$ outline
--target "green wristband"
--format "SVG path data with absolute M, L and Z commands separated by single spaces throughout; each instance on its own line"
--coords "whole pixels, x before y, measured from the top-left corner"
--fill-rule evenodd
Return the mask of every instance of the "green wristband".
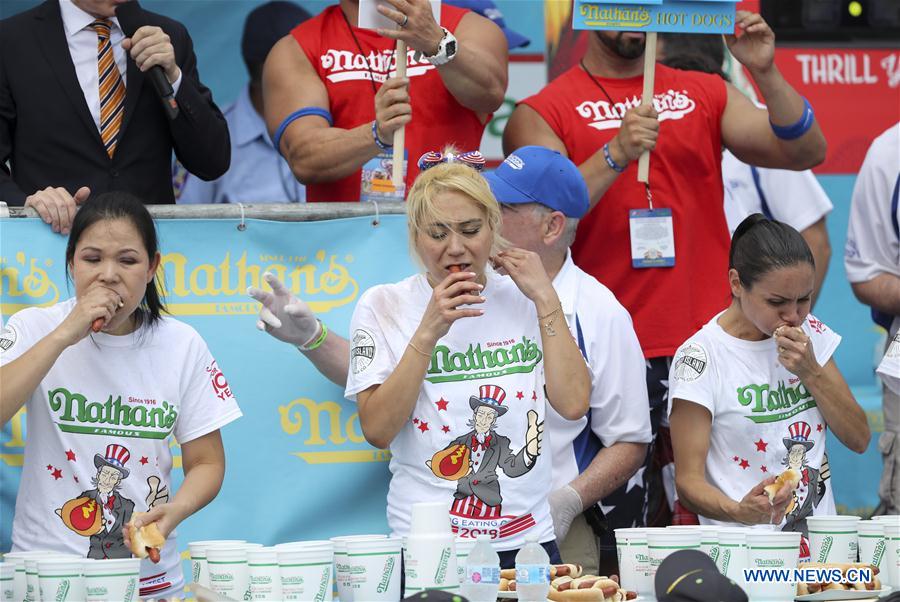
M 317 320 L 321 328 L 321 332 L 319 336 L 312 343 L 305 346 L 298 346 L 298 349 L 302 351 L 311 351 L 316 349 L 322 345 L 327 337 L 328 331 L 327 327 L 321 320 Z

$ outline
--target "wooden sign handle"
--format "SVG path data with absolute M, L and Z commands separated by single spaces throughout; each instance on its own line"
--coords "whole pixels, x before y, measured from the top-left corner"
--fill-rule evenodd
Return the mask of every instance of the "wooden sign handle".
M 652 103 L 653 97 L 655 74 L 657 37 L 657 32 L 648 32 L 646 37 L 643 85 L 642 100 L 642 104 L 647 105 Z M 639 182 L 648 183 L 649 179 L 649 169 L 650 151 L 645 151 L 639 158 L 637 178 Z
M 404 184 L 403 169 L 405 142 L 405 126 L 395 130 L 393 140 L 393 158 L 392 183 L 396 188 Z M 395 53 L 396 61 L 396 76 L 400 78 L 405 78 L 407 71 L 407 46 L 406 42 L 398 39 Z

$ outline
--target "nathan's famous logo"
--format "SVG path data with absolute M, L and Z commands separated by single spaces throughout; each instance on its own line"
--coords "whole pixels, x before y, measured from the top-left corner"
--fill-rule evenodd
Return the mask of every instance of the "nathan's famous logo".
M 318 590 L 314 598 L 314 602 L 324 602 L 326 599 L 326 594 L 331 583 L 331 572 L 330 566 L 323 570 L 320 579 Z M 251 597 L 246 599 L 252 599 Z
M 823 538 L 822 546 L 819 553 L 818 558 L 818 562 L 826 562 L 833 546 L 834 540 L 832 536 L 828 535 Z
M 621 127 L 621 118 L 627 111 L 640 105 L 642 100 L 636 95 L 625 99 L 621 102 L 611 103 L 606 100 L 596 100 L 584 101 L 575 108 L 579 116 L 590 121 L 587 125 L 598 130 L 617 129 Z M 678 120 L 693 112 L 696 107 L 696 102 L 688 95 L 687 91 L 678 91 L 670 89 L 664 93 L 655 94 L 653 98 L 653 104 L 658 113 L 658 121 Z
M 795 386 L 786 385 L 784 381 L 779 381 L 778 386 L 773 389 L 767 384 L 759 385 L 753 384 L 737 388 L 737 396 L 739 403 L 743 406 L 751 406 L 751 415 L 745 416 L 756 424 L 776 422 L 785 420 L 816 406 L 816 401 L 801 381 Z
M 451 352 L 450 348 L 444 345 L 439 345 L 434 348 L 430 365 L 425 379 L 432 383 L 436 383 L 493 378 L 507 374 L 532 372 L 542 359 L 542 353 L 535 340 L 523 336 L 520 342 L 509 340 L 495 346 L 489 344 L 485 348 L 480 344 L 470 345 L 465 352 Z
M 439 584 L 443 583 L 446 579 L 450 556 L 452 548 L 446 547 L 442 551 L 434 577 L 434 583 Z
M 48 306 L 58 302 L 60 298 L 60 292 L 59 288 L 45 268 L 53 268 L 55 261 L 46 257 L 28 257 L 23 251 L 16 252 L 13 259 L 6 257 L 0 257 L 0 295 L 7 301 L 1 305 L 3 315 L 8 316 L 21 309 L 35 305 Z M 60 273 L 59 278 L 64 277 Z
M 585 3 L 580 6 L 580 14 L 584 19 L 584 24 L 593 27 L 626 27 L 638 29 L 651 25 L 651 14 L 645 7 L 629 7 L 589 4 Z
M 170 313 L 174 315 L 256 315 L 260 305 L 245 295 L 248 286 L 269 290 L 261 275 L 268 271 L 276 275 L 293 294 L 305 300 L 313 312 L 322 313 L 351 303 L 358 298 L 359 286 L 344 264 L 354 261 L 351 255 L 340 257 L 320 249 L 311 257 L 302 256 L 260 255 L 257 263 L 248 259 L 247 251 L 238 256 L 226 252 L 218 263 L 197 263 L 183 253 L 168 253 L 163 255 L 158 274 Z M 64 278 L 61 266 L 58 274 L 44 270 L 55 266 L 52 259 L 41 257 L 28 258 L 24 252 L 17 252 L 14 262 L 0 256 L 0 293 L 4 301 L 0 308 L 6 317 L 26 307 L 52 305 L 60 300 L 60 285 Z
M 389 556 L 386 561 L 381 580 L 380 581 L 377 587 L 377 593 L 383 593 L 387 592 L 389 587 L 391 578 L 396 564 L 394 556 Z
M 81 394 L 71 392 L 61 387 L 48 392 L 49 406 L 56 419 L 57 425 L 62 432 L 156 439 L 163 439 L 168 436 L 175 424 L 178 414 L 178 409 L 174 404 L 164 401 L 131 398 L 127 401 L 123 401 L 121 394 L 115 398 L 110 394 L 105 402 L 91 401 Z
M 371 51 L 365 56 L 357 51 L 327 49 L 320 57 L 320 63 L 323 69 L 327 72 L 326 77 L 331 82 L 336 83 L 344 81 L 371 80 L 382 83 L 390 76 L 394 76 L 396 69 L 396 59 L 394 49 L 390 48 L 379 52 Z M 407 52 L 407 77 L 421 76 L 436 67 L 423 58 L 417 56 L 417 52 L 410 48 Z
M 311 464 L 374 462 L 386 461 L 390 459 L 390 453 L 386 450 L 374 450 L 367 444 L 360 427 L 358 413 L 348 410 L 356 405 L 348 404 L 342 405 L 333 401 L 317 402 L 307 398 L 297 398 L 287 404 L 278 406 L 281 430 L 288 435 L 300 435 L 305 437 L 302 442 L 308 450 L 292 454 Z

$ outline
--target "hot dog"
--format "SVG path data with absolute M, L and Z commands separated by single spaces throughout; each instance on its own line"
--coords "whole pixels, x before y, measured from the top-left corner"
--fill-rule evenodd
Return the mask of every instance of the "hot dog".
M 764 491 L 768 496 L 771 504 L 776 496 L 783 487 L 788 487 L 792 490 L 796 489 L 801 479 L 801 473 L 794 469 L 787 469 L 777 476 L 775 482 L 769 485 L 764 487 Z
M 156 523 L 153 522 L 143 526 L 139 529 L 135 529 L 130 521 L 126 526 L 129 530 L 130 548 L 132 553 L 139 558 L 150 558 L 151 562 L 158 563 L 160 560 L 160 550 L 166 541 L 159 530 Z M 133 518 L 138 518 L 144 513 L 134 513 Z
M 582 569 L 581 565 L 573 564 L 550 565 L 550 574 L 551 578 L 566 576 L 577 578 L 582 575 Z

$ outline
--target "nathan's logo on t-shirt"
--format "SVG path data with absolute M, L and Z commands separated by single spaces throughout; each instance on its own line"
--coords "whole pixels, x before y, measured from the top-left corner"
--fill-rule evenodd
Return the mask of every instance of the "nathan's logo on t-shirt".
M 577 114 L 590 121 L 589 126 L 599 130 L 615 129 L 621 127 L 621 118 L 627 111 L 640 105 L 641 101 L 637 95 L 623 101 L 611 105 L 607 100 L 585 101 L 576 107 Z M 654 106 L 659 115 L 659 121 L 674 120 L 681 119 L 696 109 L 696 102 L 690 98 L 686 90 L 676 91 L 671 89 L 664 93 L 655 95 L 653 100 Z
M 782 421 L 790 418 L 806 410 L 816 407 L 816 401 L 801 381 L 795 386 L 791 386 L 780 380 L 778 386 L 774 389 L 768 384 L 757 385 L 753 384 L 737 388 L 737 398 L 740 405 L 751 407 L 751 414 L 745 417 L 757 424 Z
M 523 336 L 520 342 L 509 341 L 498 345 L 483 348 L 481 344 L 470 344 L 466 352 L 452 352 L 449 347 L 442 345 L 435 347 L 425 381 L 436 383 L 493 378 L 507 374 L 532 372 L 542 359 L 542 353 L 535 340 Z
M 105 402 L 91 402 L 84 396 L 61 387 L 48 392 L 50 410 L 55 416 L 57 425 L 61 431 L 69 433 L 108 435 L 123 437 L 162 439 L 169 435 L 175 424 L 178 414 L 178 407 L 166 401 L 159 403 L 154 399 L 140 399 L 131 397 L 124 402 L 121 395 L 114 399 L 111 394 Z
M 395 76 L 396 62 L 393 49 L 387 49 L 380 52 L 370 51 L 367 56 L 357 52 L 345 50 L 327 49 L 320 57 L 320 64 L 326 72 L 326 78 L 333 83 L 356 80 L 373 80 L 382 83 L 389 77 Z M 410 49 L 407 53 L 407 77 L 413 77 L 422 75 L 436 67 L 423 59 L 417 60 L 415 56 L 416 52 Z

